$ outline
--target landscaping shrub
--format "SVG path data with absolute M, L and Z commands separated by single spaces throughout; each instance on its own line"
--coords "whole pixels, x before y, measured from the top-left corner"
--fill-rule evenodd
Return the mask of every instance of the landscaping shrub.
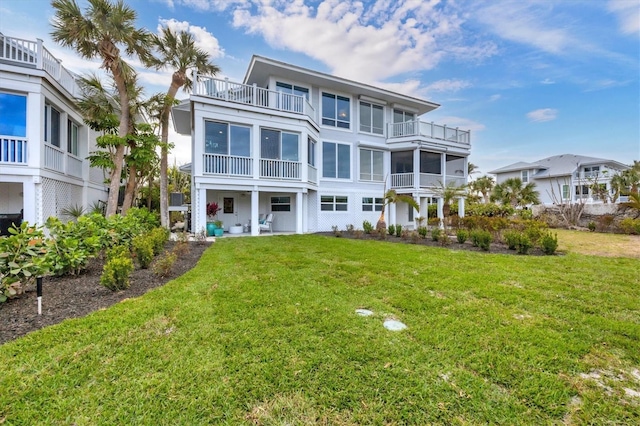
M 465 243 L 468 237 L 468 231 L 467 231 L 463 229 L 459 229 L 456 234 L 456 236 L 458 243 L 463 244 Z
M 502 237 L 504 242 L 510 250 L 516 250 L 521 234 L 521 233 L 515 230 L 507 230 L 502 233 Z
M 169 232 L 167 229 L 160 227 L 156 227 L 149 232 L 149 237 L 150 235 L 154 255 L 158 255 L 163 251 L 164 247 L 169 238 Z
M 517 246 L 517 252 L 520 254 L 527 255 L 530 250 L 533 246 L 533 244 L 531 240 L 528 235 L 524 234 L 520 234 L 518 239 Z
M 334 225 L 333 227 L 332 225 L 332 231 L 336 237 L 340 237 L 342 236 L 342 232 L 339 230 L 338 226 Z
M 440 219 L 437 217 L 432 217 L 430 216 L 427 221 L 428 226 L 433 227 L 439 227 L 440 225 Z
M 421 238 L 420 234 L 416 231 L 411 231 L 409 234 L 409 238 L 411 243 L 413 244 L 417 244 Z
M 610 230 L 614 222 L 615 216 L 610 214 L 606 214 L 599 216 L 597 219 L 597 229 L 602 232 Z
M 100 284 L 113 291 L 123 290 L 129 287 L 129 276 L 134 269 L 133 260 L 129 257 L 116 257 L 110 259 L 104 266 L 100 280 Z
M 479 247 L 485 251 L 489 251 L 490 247 L 491 239 L 492 241 L 491 233 L 485 230 L 478 230 L 471 231 L 470 236 L 473 246 Z
M 174 253 L 179 257 L 186 255 L 190 252 L 190 247 L 188 241 L 177 241 L 172 251 Z
M 166 252 L 158 258 L 157 258 L 152 267 L 152 271 L 159 277 L 165 277 L 170 274 L 177 259 L 176 253 L 172 252 Z
M 144 234 L 134 238 L 132 242 L 132 250 L 135 257 L 141 269 L 147 269 L 151 263 L 154 257 L 154 246 L 153 241 L 150 234 Z
M 556 251 L 558 244 L 557 234 L 553 235 L 548 231 L 545 235 L 543 235 L 540 241 L 542 251 L 548 255 L 553 255 Z
M 131 253 L 129 247 L 122 245 L 120 246 L 115 246 L 106 251 L 106 258 L 107 262 L 113 259 L 118 258 L 129 258 L 131 257 Z
M 428 228 L 424 226 L 420 226 L 417 231 L 420 236 L 420 237 L 425 238 L 428 232 Z
M 402 233 L 402 225 L 396 225 L 395 231 L 395 235 L 398 237 L 401 237 Z
M 465 210 L 465 217 L 472 216 L 497 217 L 508 217 L 514 214 L 514 208 L 508 205 L 503 205 L 492 203 L 488 203 L 486 204 L 470 204 Z
M 42 229 L 32 226 L 25 221 L 18 227 L 10 227 L 8 231 L 10 235 L 0 238 L 0 303 L 5 302 L 8 298 L 12 298 L 22 294 L 25 286 L 33 281 L 36 277 L 44 275 L 50 270 L 46 254 L 47 248 L 44 242 L 44 234 Z
M 442 229 L 438 228 L 434 228 L 433 230 L 432 228 L 431 234 L 432 240 L 437 242 L 439 240 L 440 236 L 442 233 Z
M 624 218 L 619 224 L 619 228 L 623 233 L 628 234 L 635 234 L 640 235 L 640 219 Z
M 526 209 L 520 209 L 515 211 L 518 217 L 522 219 L 529 220 L 533 219 L 533 214 L 532 210 Z
M 391 224 L 392 225 L 389 225 L 387 230 L 389 235 L 395 235 L 395 225 Z
M 65 274 L 77 275 L 86 269 L 88 262 L 91 258 L 95 257 L 101 248 L 101 242 L 100 233 L 95 222 L 90 217 L 82 216 L 75 221 L 70 221 L 65 224 L 61 222 L 58 218 L 50 217 L 46 222 L 50 237 L 47 241 L 48 250 L 47 251 L 48 262 L 51 267 L 50 272 L 57 276 L 67 275 Z
M 587 228 L 590 230 L 588 231 L 594 232 L 596 229 L 596 223 L 594 221 L 590 221 L 587 226 Z
M 365 234 L 369 234 L 372 232 L 373 228 L 373 226 L 369 221 L 365 220 L 364 222 L 363 220 L 363 230 Z
M 442 232 L 438 238 L 438 242 L 439 242 L 441 246 L 445 247 L 450 245 L 451 244 L 451 240 L 449 236 L 446 232 Z

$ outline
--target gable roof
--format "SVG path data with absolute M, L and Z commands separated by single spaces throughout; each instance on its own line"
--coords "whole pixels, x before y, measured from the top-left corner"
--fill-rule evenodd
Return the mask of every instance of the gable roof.
M 540 170 L 531 177 L 538 178 L 545 178 L 557 176 L 562 176 L 571 174 L 581 166 L 596 165 L 607 165 L 614 169 L 625 170 L 630 167 L 614 160 L 571 154 L 563 154 L 545 158 L 532 163 L 522 162 L 515 163 L 489 172 L 493 174 L 497 174 L 516 171 L 538 169 Z

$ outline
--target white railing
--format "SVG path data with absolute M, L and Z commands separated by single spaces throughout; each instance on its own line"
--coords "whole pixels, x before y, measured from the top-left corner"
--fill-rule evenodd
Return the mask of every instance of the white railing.
M 60 172 L 64 172 L 64 162 L 65 152 L 47 143 L 45 143 L 44 146 L 45 147 L 44 154 L 44 167 L 52 170 Z
M 282 160 L 268 159 L 260 159 L 260 177 L 267 178 L 292 179 L 300 179 L 300 171 L 301 163 L 299 162 Z
M 434 187 L 438 186 L 442 183 L 443 179 L 442 175 L 436 174 L 434 174 L 420 173 L 420 186 L 423 187 Z
M 227 79 L 220 79 L 205 77 L 199 77 L 193 87 L 193 94 L 231 102 L 239 103 L 276 110 L 309 116 L 315 122 L 317 122 L 317 113 L 313 107 L 304 96 L 289 94 L 278 91 L 274 91 L 252 85 L 248 85 L 232 82 Z
M 204 165 L 203 169 L 205 174 L 227 175 L 238 176 L 252 176 L 253 159 L 246 157 L 232 156 L 216 154 L 203 154 Z
M 410 188 L 414 186 L 414 173 L 412 172 L 410 173 L 401 173 L 391 174 L 391 188 Z
M 43 70 L 59 83 L 71 94 L 75 96 L 79 92 L 74 75 L 62 66 L 59 60 L 54 57 L 42 44 L 42 40 L 32 41 L 1 35 L 0 36 L 0 60 L 12 62 L 22 66 L 27 66 Z
M 450 185 L 453 184 L 456 186 L 461 186 L 466 185 L 467 181 L 466 182 L 466 178 L 462 177 L 456 176 L 447 175 L 445 178 L 446 185 Z
M 82 178 L 83 172 L 83 161 L 76 157 L 69 154 L 67 157 L 67 173 L 72 176 L 79 178 Z
M 470 144 L 470 131 L 461 130 L 458 128 L 452 128 L 445 125 L 439 125 L 432 122 L 430 123 L 422 122 L 417 120 L 400 123 L 388 123 L 388 134 L 390 138 L 412 136 L 422 136 L 442 140 L 464 144 Z
M 10 136 L 0 136 L 0 164 L 27 164 L 27 139 L 25 138 Z
M 312 183 L 318 183 L 318 172 L 317 168 L 311 165 L 308 165 L 308 181 Z

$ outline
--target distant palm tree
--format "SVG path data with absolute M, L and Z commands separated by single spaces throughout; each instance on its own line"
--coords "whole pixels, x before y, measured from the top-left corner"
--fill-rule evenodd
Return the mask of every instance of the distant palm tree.
M 160 185 L 160 206 L 161 226 L 169 227 L 168 198 L 168 155 L 169 145 L 168 136 L 171 107 L 175 104 L 175 96 L 180 88 L 191 90 L 193 82 L 189 77 L 188 70 L 195 68 L 200 75 L 215 75 L 220 71 L 219 67 L 211 63 L 210 54 L 195 46 L 193 35 L 185 31 L 174 32 L 169 27 L 163 27 L 158 35 L 153 35 L 153 43 L 159 55 L 151 62 L 157 69 L 168 68 L 173 70 L 172 79 L 163 104 L 160 114 L 161 140 Z
M 478 166 L 470 162 L 467 165 L 467 170 L 468 168 L 467 175 L 469 176 L 473 174 L 474 173 L 478 173 Z
M 490 195 L 493 188 L 495 184 L 493 177 L 485 175 L 477 179 L 469 184 L 471 190 L 482 194 L 484 203 L 488 203 L 490 199 Z
M 452 201 L 456 198 L 460 198 L 465 196 L 467 191 L 465 185 L 461 186 L 457 186 L 454 182 L 448 182 L 446 185 L 441 182 L 440 181 L 433 191 L 436 196 L 443 199 L 443 215 L 446 219 L 449 215 Z
M 121 46 L 128 55 L 134 55 L 145 61 L 150 56 L 149 47 L 150 37 L 147 30 L 135 28 L 136 11 L 119 0 L 115 2 L 108 0 L 88 0 L 88 6 L 84 16 L 75 0 L 52 0 L 52 6 L 55 11 L 52 24 L 52 39 L 64 46 L 73 48 L 81 57 L 89 59 L 98 57 L 102 59 L 102 67 L 112 75 L 118 94 L 121 112 L 118 135 L 122 140 L 115 150 L 114 165 L 111 174 L 110 191 L 108 197 L 106 215 L 110 216 L 116 213 L 121 173 L 125 155 L 125 139 L 130 127 L 128 83 L 136 73 L 121 57 Z
M 491 198 L 494 200 L 499 201 L 503 204 L 507 204 L 513 207 L 524 206 L 528 204 L 540 204 L 539 194 L 535 189 L 535 183 L 529 183 L 525 186 L 520 178 L 510 178 L 504 182 L 495 186 Z

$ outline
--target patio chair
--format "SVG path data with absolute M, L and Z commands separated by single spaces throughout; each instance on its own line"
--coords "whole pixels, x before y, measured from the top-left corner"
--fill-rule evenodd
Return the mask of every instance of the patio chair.
M 268 230 L 269 232 L 273 233 L 272 226 L 273 218 L 273 214 L 269 213 L 264 220 L 264 222 L 260 222 L 259 225 L 260 232 Z

